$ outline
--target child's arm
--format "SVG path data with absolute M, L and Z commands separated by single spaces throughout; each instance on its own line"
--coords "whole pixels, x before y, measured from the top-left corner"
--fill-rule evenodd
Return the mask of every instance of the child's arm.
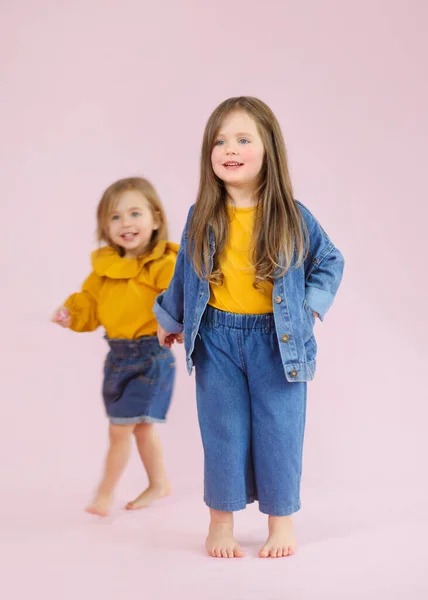
M 178 245 L 173 245 L 172 249 L 170 243 L 169 253 L 165 258 L 165 260 L 159 262 L 155 276 L 155 286 L 159 293 L 164 293 L 169 286 L 174 273 L 177 257 Z M 171 347 L 175 341 L 179 343 L 183 343 L 184 339 L 183 333 L 170 333 L 164 329 L 161 325 L 158 324 L 158 337 L 160 345 L 163 346 Z
M 186 236 L 187 228 L 192 209 L 192 207 L 189 212 L 186 224 L 182 236 L 179 250 L 172 279 L 166 291 L 159 295 L 155 301 L 154 310 L 156 319 L 162 330 L 162 337 L 159 336 L 161 344 L 165 339 L 168 334 L 181 334 L 183 330 L 184 302 L 184 260 L 186 249 L 186 245 L 188 241 Z
M 183 245 L 187 240 L 182 241 L 176 263 L 173 277 L 167 290 L 158 296 L 155 302 L 154 311 L 157 321 L 164 329 L 170 333 L 181 333 L 183 329 L 184 299 L 184 256 Z
M 336 294 L 341 282 L 344 268 L 344 259 L 341 253 L 334 245 L 322 227 L 308 210 L 304 206 L 302 212 L 306 222 L 308 229 L 310 241 L 309 252 L 304 264 L 306 285 L 305 298 L 307 303 L 314 313 L 317 313 L 322 322 L 327 312 L 332 305 Z
M 53 316 L 52 321 L 78 332 L 86 332 L 95 330 L 100 324 L 97 312 L 98 297 L 101 286 L 101 278 L 93 272 L 83 283 L 81 292 L 73 294 L 66 300 L 63 306 L 58 309 Z

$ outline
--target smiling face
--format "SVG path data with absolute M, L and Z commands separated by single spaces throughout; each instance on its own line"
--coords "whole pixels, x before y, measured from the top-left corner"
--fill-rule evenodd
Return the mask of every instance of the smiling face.
M 216 176 L 224 182 L 227 187 L 246 187 L 252 192 L 258 187 L 259 175 L 263 165 L 265 150 L 255 120 L 246 112 L 242 110 L 235 110 L 228 114 L 221 125 L 215 140 L 211 155 L 211 164 Z
M 141 255 L 149 243 L 151 239 L 153 232 L 158 229 L 160 225 L 158 217 L 154 213 L 150 204 L 143 194 L 136 190 L 127 190 L 121 194 L 108 218 L 108 234 L 111 242 L 124 249 L 124 257 L 135 257 Z

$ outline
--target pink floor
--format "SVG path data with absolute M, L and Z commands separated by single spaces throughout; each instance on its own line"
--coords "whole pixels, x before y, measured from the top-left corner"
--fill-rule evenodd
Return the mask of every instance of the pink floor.
M 99 336 L 73 336 L 41 323 L 10 337 L 10 351 L 1 365 L 14 402 L 3 405 L 4 426 L 1 437 L 0 562 L 2 598 L 21 600 L 32 597 L 54 600 L 144 598 L 159 600 L 168 598 L 249 600 L 254 598 L 295 600 L 319 598 L 395 600 L 425 600 L 428 596 L 427 558 L 428 522 L 426 511 L 428 503 L 423 469 L 415 478 L 414 472 L 424 457 L 412 451 L 410 431 L 402 427 L 401 437 L 395 437 L 395 426 L 371 439 L 365 416 L 355 429 L 325 395 L 323 379 L 312 385 L 309 407 L 302 497 L 303 509 L 295 518 L 300 547 L 293 558 L 260 560 L 256 555 L 266 535 L 266 517 L 259 513 L 255 504 L 236 516 L 236 533 L 246 552 L 245 559 L 224 560 L 207 557 L 203 547 L 207 524 L 207 511 L 202 502 L 202 457 L 195 410 L 193 383 L 180 366 L 170 422 L 160 430 L 174 491 L 173 496 L 144 511 L 129 513 L 120 508 L 147 484 L 135 451 L 119 488 L 112 516 L 104 520 L 87 515 L 83 510 L 96 484 L 106 445 L 106 424 L 99 399 L 100 367 L 106 346 Z M 325 411 L 334 409 L 338 419 L 329 432 Z M 371 426 L 376 425 L 377 414 L 371 411 Z M 364 444 L 360 444 L 356 429 L 362 430 Z M 338 437 L 344 427 L 346 436 Z
M 261 560 L 255 556 L 265 534 L 265 520 L 254 507 L 237 515 L 237 533 L 246 551 L 246 558 L 231 560 L 212 559 L 205 555 L 202 544 L 206 526 L 206 512 L 196 491 L 188 494 L 177 493 L 154 508 L 131 514 L 117 508 L 111 518 L 104 520 L 92 518 L 80 510 L 87 497 L 76 481 L 70 483 L 53 491 L 47 487 L 22 489 L 12 500 L 10 512 L 3 516 L 1 541 L 2 589 L 7 591 L 3 598 L 23 599 L 32 596 L 48 599 L 76 599 L 140 597 L 153 599 L 184 598 L 278 599 L 288 597 L 294 600 L 316 598 L 359 599 L 363 598 L 424 600 L 428 597 L 426 540 L 428 536 L 428 521 L 426 515 L 426 497 L 418 497 L 417 491 L 402 499 L 412 510 L 390 509 L 390 498 L 397 499 L 397 489 L 369 490 L 363 493 L 348 489 L 304 490 L 305 509 L 296 519 L 301 548 L 293 558 Z M 120 489 L 121 496 L 128 486 L 128 479 Z

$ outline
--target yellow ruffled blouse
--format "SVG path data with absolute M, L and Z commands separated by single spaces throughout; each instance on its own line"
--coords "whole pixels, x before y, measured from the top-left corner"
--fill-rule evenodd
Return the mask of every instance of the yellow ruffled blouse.
M 167 288 L 173 275 L 179 245 L 160 240 L 151 253 L 140 258 L 123 258 L 109 245 L 93 252 L 91 256 L 93 271 L 83 284 L 81 292 L 73 294 L 63 304 L 70 312 L 72 319 L 71 329 L 80 332 L 92 331 L 100 326 L 104 327 L 108 338 L 134 339 L 147 335 L 156 335 L 157 323 L 152 309 L 157 295 Z

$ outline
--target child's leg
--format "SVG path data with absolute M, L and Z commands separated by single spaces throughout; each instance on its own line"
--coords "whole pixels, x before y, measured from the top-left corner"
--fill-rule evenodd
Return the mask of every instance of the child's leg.
M 253 465 L 251 454 L 251 424 L 250 401 L 246 376 L 239 365 L 239 342 L 229 337 L 240 333 L 233 330 L 227 330 L 223 327 L 212 327 L 203 324 L 195 348 L 196 383 L 198 416 L 204 451 L 204 499 L 210 510 L 211 520 L 206 545 L 209 555 L 217 557 L 240 557 L 244 555 L 233 535 L 233 512 L 245 508 L 246 504 L 254 501 L 256 493 L 254 486 Z
M 105 468 L 103 477 L 98 487 L 96 495 L 92 503 L 86 509 L 87 512 L 101 516 L 107 516 L 111 505 L 113 492 L 126 465 L 129 459 L 131 435 L 135 425 L 120 425 L 110 424 L 109 429 L 109 434 L 110 444 L 105 463 Z
M 259 553 L 260 557 L 279 557 L 291 555 L 295 552 L 296 544 L 291 515 L 300 509 L 300 483 L 302 467 L 302 455 L 306 407 L 306 394 L 307 384 L 303 382 L 290 383 L 286 380 L 276 339 L 276 332 L 246 339 L 246 345 L 252 413 L 252 440 L 256 479 L 260 510 L 269 516 L 269 537 Z
M 128 510 L 144 508 L 148 506 L 151 502 L 171 494 L 171 489 L 166 472 L 164 463 L 161 443 L 156 433 L 154 424 L 150 423 L 142 423 L 135 426 L 134 432 L 139 453 L 147 473 L 149 482 L 148 488 L 133 501 L 128 503 L 126 507 Z

